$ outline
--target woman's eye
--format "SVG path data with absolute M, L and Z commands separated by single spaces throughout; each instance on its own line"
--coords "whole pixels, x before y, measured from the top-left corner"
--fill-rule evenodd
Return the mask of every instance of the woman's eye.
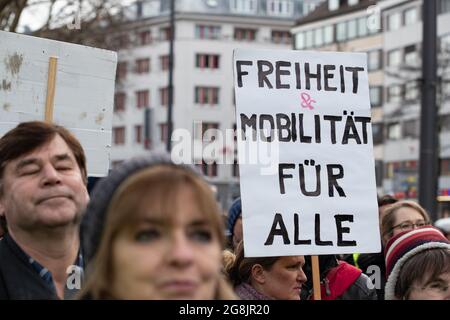
M 430 284 L 430 287 L 434 289 L 438 289 L 444 291 L 446 291 L 448 288 L 448 286 L 443 283 L 437 282 Z
M 139 231 L 135 236 L 135 240 L 138 242 L 144 243 L 152 241 L 157 239 L 160 235 L 159 231 L 155 230 L 142 230 L 144 231 Z
M 193 231 L 191 235 L 191 238 L 196 241 L 200 242 L 205 243 L 211 242 L 212 238 L 212 234 L 210 231 L 204 230 L 200 230 L 196 231 Z

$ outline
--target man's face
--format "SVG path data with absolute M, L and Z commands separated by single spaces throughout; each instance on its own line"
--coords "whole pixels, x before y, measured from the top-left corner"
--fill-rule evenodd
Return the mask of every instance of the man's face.
M 57 134 L 51 141 L 28 154 L 6 163 L 3 176 L 3 191 L 0 195 L 0 212 L 4 213 L 11 233 L 18 229 L 31 231 L 37 228 L 51 228 L 60 227 L 79 222 L 89 199 L 86 187 L 79 167 L 72 152 L 66 142 Z

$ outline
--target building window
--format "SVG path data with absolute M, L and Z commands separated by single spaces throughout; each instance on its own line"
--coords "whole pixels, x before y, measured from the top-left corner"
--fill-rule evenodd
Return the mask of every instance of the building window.
M 313 45 L 313 30 L 310 30 L 306 31 L 306 38 L 305 47 L 307 48 L 311 48 Z
M 218 69 L 219 67 L 219 55 L 215 54 L 196 54 L 196 66 L 197 68 L 206 69 L 206 68 L 211 69 Z
M 336 40 L 339 41 L 345 41 L 347 38 L 347 26 L 346 22 L 340 22 L 342 23 L 338 23 L 336 27 Z
M 319 28 L 314 31 L 314 45 L 318 47 L 322 46 L 323 44 L 323 29 L 321 28 Z
M 142 125 L 135 125 L 134 128 L 134 135 L 135 133 L 134 139 L 135 143 L 139 143 L 138 144 L 142 143 Z
M 278 43 L 285 44 L 290 44 L 292 40 L 291 37 L 291 33 L 288 31 L 286 31 L 272 30 L 271 35 L 271 39 L 273 43 L 275 43 L 280 44 Z
M 219 123 L 213 122 L 208 122 L 196 121 L 194 125 L 194 139 L 204 141 L 212 141 L 215 136 L 215 135 L 214 131 L 212 131 L 206 132 L 209 130 L 219 130 Z
M 408 120 L 403 123 L 403 137 L 405 138 L 409 137 L 414 139 L 419 137 L 419 121 L 416 119 L 412 119 L 414 120 Z
M 219 130 L 219 123 L 206 122 L 202 122 L 201 125 L 201 140 L 207 142 L 214 141 L 217 137 L 217 130 Z
M 399 29 L 401 26 L 401 12 L 396 12 L 387 16 L 388 30 L 389 31 L 393 31 Z
M 114 144 L 117 145 L 121 145 L 125 144 L 125 127 L 115 127 L 114 129 L 113 127 Z
M 450 115 L 448 114 L 444 115 L 441 115 L 439 118 L 440 127 L 439 125 L 439 127 L 441 131 L 446 131 L 446 132 L 450 131 Z
M 160 36 L 160 40 L 163 41 L 169 41 L 171 38 L 171 28 L 169 27 L 162 27 L 164 28 L 160 28 L 159 32 Z
M 126 95 L 125 93 L 116 93 L 114 97 L 114 112 L 120 112 L 125 111 Z
M 235 157 L 232 169 L 232 176 L 235 177 L 239 177 L 239 165 L 237 160 Z
M 333 43 L 334 39 L 334 30 L 333 25 L 329 25 L 329 26 L 324 27 L 324 42 L 325 44 L 329 44 Z
M 409 66 L 418 66 L 418 60 L 419 58 L 418 53 L 416 49 L 416 45 L 411 45 L 404 48 L 404 56 L 405 64 Z
M 388 52 L 388 66 L 393 67 L 399 66 L 402 62 L 402 52 L 400 49 L 396 49 Z
M 402 101 L 402 86 L 400 85 L 392 85 L 388 87 L 387 96 L 387 98 L 388 102 L 393 103 L 398 103 Z
M 445 12 L 450 12 L 450 0 L 438 0 L 437 5 L 437 10 L 438 14 L 447 13 Z
M 450 159 L 448 158 L 446 159 L 441 159 L 440 174 L 442 176 L 450 176 Z
M 348 0 L 348 5 L 350 6 L 357 5 L 359 2 L 359 0 Z
M 140 74 L 149 73 L 150 71 L 150 60 L 149 58 L 146 58 L 142 59 L 137 59 L 135 63 L 135 67 L 136 73 Z
M 199 39 L 219 39 L 220 37 L 221 28 L 220 26 L 202 25 L 196 25 L 195 34 L 196 38 Z
M 377 107 L 382 105 L 382 87 L 380 86 L 373 86 L 375 87 L 370 87 L 370 98 L 371 106 L 373 107 Z
M 357 20 L 349 20 L 347 23 L 347 33 L 348 39 L 351 39 L 356 38 L 358 30 L 357 29 Z
M 123 62 L 118 62 L 117 67 L 117 79 L 125 79 L 127 74 L 127 66 L 128 66 L 127 62 L 121 61 Z
M 392 123 L 389 123 L 387 126 L 387 139 L 392 140 L 397 140 L 401 138 L 401 128 L 400 123 L 396 122 Z
M 215 87 L 196 87 L 195 90 L 195 103 L 199 104 L 203 104 L 216 105 L 219 103 L 219 88 Z
M 136 92 L 136 107 L 140 109 L 149 107 L 149 90 L 142 90 Z
M 406 101 L 408 101 L 413 102 L 418 100 L 419 96 L 419 92 L 418 83 L 415 81 L 410 81 L 405 84 L 405 91 L 404 96 Z
M 383 143 L 383 127 L 384 127 L 383 123 L 375 123 L 371 125 L 373 126 L 372 127 L 373 143 L 374 145 L 378 145 Z
M 368 52 L 368 71 L 373 71 L 381 69 L 382 67 L 381 59 L 382 55 L 382 51 L 380 50 L 374 50 Z
M 160 65 L 160 70 L 165 71 L 167 71 L 169 68 L 169 57 L 168 55 L 164 55 L 159 57 Z
M 126 48 L 129 46 L 130 42 L 130 40 L 128 34 L 122 34 L 124 35 L 120 35 L 115 38 L 115 43 L 116 47 L 120 49 L 121 48 Z
M 152 41 L 151 36 L 151 32 L 147 30 L 148 31 L 142 31 L 138 33 L 138 44 L 142 46 L 150 44 Z
M 328 0 L 328 8 L 331 12 L 332 11 L 339 9 L 340 4 L 340 0 Z
M 168 131 L 168 127 L 167 123 L 161 123 L 159 124 L 160 134 L 160 141 L 164 143 L 167 143 L 168 139 L 167 141 Z
M 234 39 L 237 40 L 253 41 L 257 38 L 256 37 L 257 30 L 253 29 L 239 28 L 235 28 L 234 31 Z
M 304 49 L 305 47 L 305 34 L 304 32 L 300 32 L 295 35 L 295 48 L 298 50 Z
M 375 160 L 375 167 L 376 179 L 376 183 L 377 187 L 382 187 L 383 179 L 383 161 L 381 160 Z
M 237 13 L 256 13 L 257 7 L 257 1 L 255 0 L 231 0 L 231 10 Z
M 418 9 L 419 8 L 415 7 L 413 8 L 412 8 L 405 10 L 404 15 L 404 22 L 405 26 L 411 25 L 416 23 L 418 20 Z
M 159 89 L 160 99 L 160 105 L 163 106 L 168 106 L 169 91 L 167 87 L 164 87 Z
M 268 0 L 267 2 L 268 14 L 272 15 L 281 16 L 292 16 L 293 14 L 293 10 L 294 8 L 292 0 Z
M 368 34 L 367 19 L 368 18 L 364 17 L 359 19 L 358 20 L 358 35 L 359 37 L 363 37 L 367 35 Z
M 202 172 L 205 176 L 212 177 L 216 177 L 217 175 L 217 163 L 215 162 L 209 164 L 202 160 L 202 164 L 197 165 L 201 168 Z
M 439 47 L 441 52 L 448 53 L 450 52 L 450 34 L 446 34 L 446 35 L 441 36 L 438 41 L 439 41 Z

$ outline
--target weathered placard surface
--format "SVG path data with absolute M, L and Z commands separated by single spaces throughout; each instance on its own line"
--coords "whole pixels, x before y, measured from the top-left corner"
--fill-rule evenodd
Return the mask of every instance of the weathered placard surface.
M 115 75 L 117 62 L 117 54 L 111 51 L 12 33 L 0 31 L 0 137 L 21 122 L 37 120 L 44 120 L 49 58 L 53 56 L 58 58 L 53 118 L 54 122 L 67 128 L 79 139 L 87 155 L 88 175 L 93 176 L 102 176 L 107 174 L 109 169 L 109 157 L 111 146 L 111 135 L 114 94 Z
M 245 256 L 309 255 L 375 252 L 380 252 L 380 240 L 372 136 L 366 54 L 356 53 L 286 51 L 237 49 L 234 53 L 234 72 L 241 192 L 243 219 Z

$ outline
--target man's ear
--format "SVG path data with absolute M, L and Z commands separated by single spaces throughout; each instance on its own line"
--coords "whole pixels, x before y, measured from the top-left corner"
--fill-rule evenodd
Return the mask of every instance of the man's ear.
M 259 264 L 255 264 L 254 266 L 253 264 L 251 271 L 251 275 L 253 280 L 260 284 L 264 284 L 266 282 L 265 271 L 261 265 Z

